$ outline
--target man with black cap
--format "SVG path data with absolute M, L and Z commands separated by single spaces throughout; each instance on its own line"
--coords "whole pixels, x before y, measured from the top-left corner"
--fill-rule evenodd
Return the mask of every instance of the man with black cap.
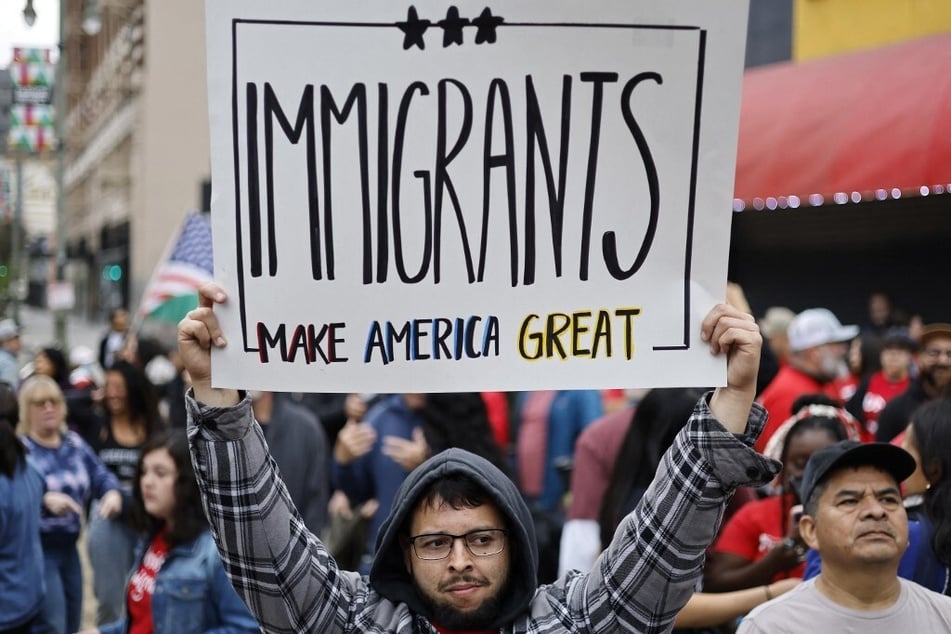
M 934 592 L 897 576 L 899 562 L 908 544 L 908 520 L 902 502 L 899 484 L 914 472 L 916 464 L 909 452 L 887 443 L 868 443 L 846 440 L 817 451 L 812 455 L 803 475 L 801 491 L 805 511 L 800 521 L 800 533 L 807 544 L 821 554 L 824 568 L 818 577 L 805 582 L 792 591 L 753 610 L 741 623 L 738 633 L 779 632 L 832 632 L 861 630 L 865 634 L 904 632 L 951 632 L 951 598 Z

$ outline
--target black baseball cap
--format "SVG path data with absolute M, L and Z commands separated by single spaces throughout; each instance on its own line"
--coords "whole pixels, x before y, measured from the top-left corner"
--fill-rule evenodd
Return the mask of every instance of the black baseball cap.
M 834 471 L 846 467 L 871 466 L 879 468 L 893 476 L 897 483 L 901 483 L 915 471 L 917 465 L 912 455 L 900 447 L 884 442 L 862 443 L 855 440 L 843 440 L 813 453 L 804 470 L 800 492 L 802 502 L 807 503 L 813 491 L 818 484 Z

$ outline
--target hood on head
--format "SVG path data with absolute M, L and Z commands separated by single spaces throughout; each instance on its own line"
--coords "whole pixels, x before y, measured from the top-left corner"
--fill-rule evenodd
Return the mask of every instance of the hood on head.
M 503 597 L 498 615 L 491 627 L 496 627 L 509 622 L 527 606 L 537 587 L 536 573 L 538 556 L 533 521 L 529 510 L 513 482 L 487 460 L 464 450 L 453 448 L 436 454 L 409 474 L 394 498 L 393 506 L 378 533 L 375 556 L 370 571 L 370 584 L 380 595 L 391 601 L 405 603 L 415 612 L 429 617 L 428 608 L 418 593 L 406 568 L 400 538 L 401 532 L 409 521 L 418 500 L 431 483 L 450 474 L 462 474 L 469 477 L 486 491 L 509 523 L 510 575 L 508 590 Z

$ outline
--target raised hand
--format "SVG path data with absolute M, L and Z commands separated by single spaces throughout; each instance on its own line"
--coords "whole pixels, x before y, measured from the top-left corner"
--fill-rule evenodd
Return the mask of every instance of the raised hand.
M 361 456 L 369 452 L 375 444 L 377 436 L 375 429 L 369 424 L 350 419 L 339 432 L 334 448 L 334 458 L 340 465 L 346 465 L 351 463 Z
M 411 441 L 395 436 L 385 436 L 383 440 L 382 453 L 395 461 L 409 472 L 424 462 L 430 455 L 430 448 L 420 427 L 413 429 Z
M 178 347 L 184 367 L 191 379 L 196 399 L 212 406 L 229 406 L 238 403 L 238 394 L 236 390 L 213 389 L 211 385 L 211 347 L 223 348 L 227 343 L 213 309 L 215 304 L 224 304 L 227 300 L 227 296 L 221 287 L 214 283 L 206 283 L 199 288 L 199 306 L 188 313 L 178 326 Z
M 710 406 L 717 419 L 730 431 L 738 434 L 744 432 L 751 405 L 755 397 L 756 381 L 762 343 L 760 332 L 753 316 L 727 304 L 720 303 L 714 306 L 702 322 L 701 338 L 709 343 L 712 354 L 725 354 L 727 358 L 727 386 L 716 390 Z

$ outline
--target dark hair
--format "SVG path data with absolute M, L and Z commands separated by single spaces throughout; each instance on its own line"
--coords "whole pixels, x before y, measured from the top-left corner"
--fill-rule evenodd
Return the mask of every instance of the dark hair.
M 53 366 L 53 373 L 52 378 L 59 384 L 61 388 L 67 388 L 70 386 L 69 379 L 69 367 L 65 355 L 59 348 L 49 346 L 41 348 L 37 351 L 47 357 Z
M 165 426 L 158 409 L 158 396 L 155 388 L 148 379 L 143 371 L 134 365 L 124 360 L 117 360 L 105 373 L 115 372 L 122 376 L 126 389 L 130 418 L 133 422 L 140 421 L 144 424 L 147 437 L 152 435 Z
M 166 355 L 166 348 L 158 339 L 152 338 L 140 338 L 137 343 L 136 350 L 136 362 L 140 368 L 144 368 L 156 357 Z
M 141 487 L 142 468 L 145 457 L 156 450 L 166 449 L 175 465 L 177 473 L 174 489 L 175 503 L 171 526 L 166 536 L 168 543 L 173 546 L 179 544 L 191 542 L 207 529 L 208 524 L 205 516 L 184 430 L 174 429 L 160 432 L 146 441 L 141 450 L 141 455 L 133 484 L 131 522 L 136 529 L 152 534 L 161 528 L 164 522 L 147 513 L 144 506 Z
M 911 424 L 922 471 L 931 485 L 924 494 L 924 508 L 926 516 L 933 524 L 932 547 L 939 560 L 946 565 L 951 565 L 951 399 L 941 398 L 926 403 L 912 413 Z
M 424 407 L 418 412 L 423 421 L 422 429 L 433 454 L 454 447 L 464 449 L 488 460 L 502 471 L 508 475 L 508 468 L 501 450 L 495 441 L 484 402 L 479 392 L 464 392 L 460 393 L 441 393 L 427 394 Z
M 0 381 L 0 419 L 5 419 L 13 427 L 19 419 L 19 407 L 17 393 L 15 389 L 8 383 Z
M 5 418 L 0 418 L 0 474 L 12 479 L 20 465 L 25 462 L 25 448 L 17 436 L 9 420 Z
M 630 426 L 621 445 L 608 486 L 603 497 L 598 517 L 603 545 L 608 544 L 622 518 L 634 508 L 653 478 L 661 458 L 678 433 L 688 420 L 697 402 L 706 390 L 698 388 L 664 388 L 651 390 L 642 399 L 633 414 Z
M 469 476 L 459 473 L 453 473 L 435 480 L 422 491 L 416 503 L 416 507 L 435 506 L 437 499 L 446 503 L 454 509 L 474 508 L 483 505 L 491 500 L 489 494 Z
M 881 361 L 882 341 L 878 336 L 868 333 L 863 333 L 858 336 L 860 342 L 859 346 L 860 366 L 858 374 L 860 379 L 864 379 L 881 370 Z

